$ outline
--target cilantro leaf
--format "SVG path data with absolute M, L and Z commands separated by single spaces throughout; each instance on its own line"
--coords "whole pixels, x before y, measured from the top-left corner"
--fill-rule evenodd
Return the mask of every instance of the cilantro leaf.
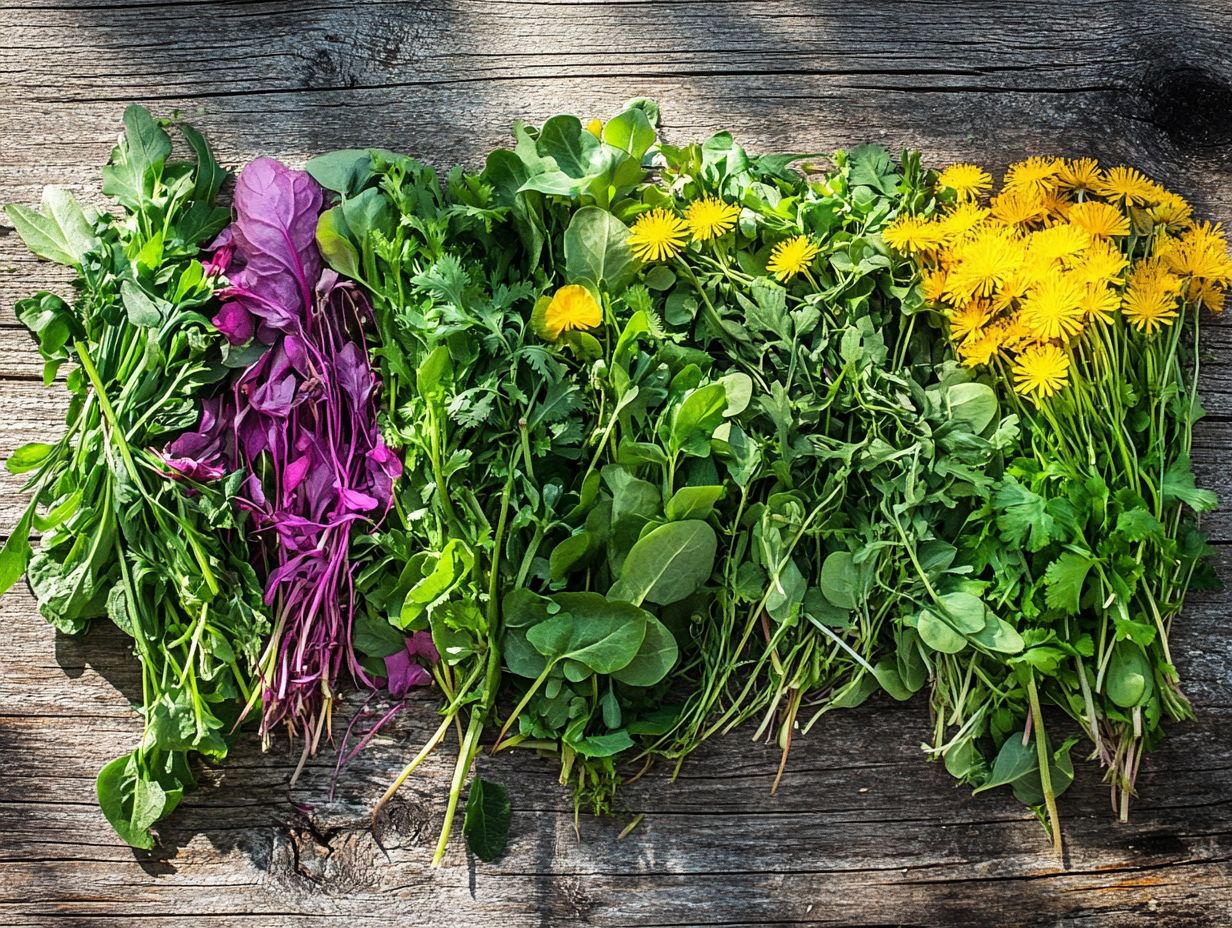
M 1169 467 L 1162 480 L 1161 489 L 1165 501 L 1184 503 L 1197 512 L 1206 512 L 1215 508 L 1218 502 L 1216 495 L 1209 490 L 1197 488 L 1195 482 L 1190 459 L 1187 454 L 1183 454 Z
M 1052 562 L 1045 571 L 1044 582 L 1046 587 L 1045 602 L 1049 608 L 1061 610 L 1068 614 L 1076 614 L 1079 609 L 1081 594 L 1086 577 L 1093 563 L 1089 557 L 1075 552 L 1065 552 Z

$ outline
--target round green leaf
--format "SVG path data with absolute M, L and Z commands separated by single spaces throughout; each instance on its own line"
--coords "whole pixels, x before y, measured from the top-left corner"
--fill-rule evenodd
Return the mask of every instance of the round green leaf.
M 953 654 L 961 652 L 967 645 L 966 638 L 946 622 L 929 609 L 924 609 L 917 615 L 917 630 L 924 643 L 934 650 L 939 652 Z

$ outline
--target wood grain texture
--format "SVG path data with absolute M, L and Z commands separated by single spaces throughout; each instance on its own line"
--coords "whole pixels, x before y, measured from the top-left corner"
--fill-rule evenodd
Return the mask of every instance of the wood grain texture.
M 480 761 L 513 789 L 514 813 L 511 849 L 495 866 L 474 863 L 456 846 L 439 871 L 426 868 L 442 813 L 449 753 L 433 758 L 372 832 L 366 811 L 431 723 L 427 705 L 413 706 L 340 777 L 331 802 L 332 759 L 322 755 L 288 794 L 292 757 L 246 744 L 213 770 L 168 824 L 155 854 L 132 853 L 111 834 L 93 802 L 93 776 L 102 763 L 128 747 L 139 728 L 128 703 L 138 682 L 122 635 L 102 626 L 82 641 L 56 637 L 20 589 L 0 603 L 0 924 L 14 926 L 579 925 L 1063 926 L 1067 928 L 1202 928 L 1232 924 L 1232 640 L 1226 593 L 1195 598 L 1177 629 L 1175 650 L 1199 721 L 1178 727 L 1145 767 L 1131 824 L 1115 824 L 1096 770 L 1087 764 L 1061 803 L 1069 854 L 1062 869 L 1048 855 L 1040 826 L 1008 796 L 971 797 L 919 754 L 927 710 L 884 702 L 831 716 L 795 747 L 782 790 L 769 796 L 777 754 L 734 735 L 701 751 L 673 785 L 660 769 L 623 791 L 614 820 L 573 819 L 571 803 L 539 758 L 515 754 Z M 330 147 L 371 143 L 406 150 L 434 164 L 469 163 L 505 140 L 514 117 L 538 121 L 557 111 L 604 115 L 633 95 L 659 99 L 668 137 L 680 141 L 729 127 L 752 148 L 821 151 L 869 140 L 922 148 L 938 161 L 977 157 L 996 166 L 1041 150 L 1137 164 L 1189 196 L 1212 218 L 1232 220 L 1232 2 L 1056 0 L 1046 6 L 979 2 L 838 3 L 833 0 L 590 0 L 350 0 L 234 0 L 0 0 L 0 201 L 35 202 L 44 183 L 64 184 L 96 203 L 97 177 L 127 102 L 190 113 L 233 165 L 262 152 L 295 161 Z M 64 288 L 65 275 L 30 258 L 0 220 L 0 453 L 57 430 L 64 398 L 41 387 L 39 358 L 11 315 L 14 299 L 43 287 Z M 1200 426 L 1195 453 L 1202 482 L 1232 500 L 1232 327 L 1212 324 L 1201 384 L 1212 417 Z M 1208 523 L 1225 580 L 1232 579 L 1232 515 L 1217 511 Z M 0 525 L 11 525 L 22 502 L 18 480 L 0 478 Z M 615 837 L 636 813 L 647 817 L 624 841 Z

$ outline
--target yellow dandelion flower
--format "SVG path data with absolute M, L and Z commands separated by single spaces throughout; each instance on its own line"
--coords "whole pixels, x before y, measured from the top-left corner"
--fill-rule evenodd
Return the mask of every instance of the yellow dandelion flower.
M 1057 220 L 1064 220 L 1073 205 L 1066 192 L 1058 188 L 1050 188 L 1040 193 L 1040 201 L 1046 212 L 1048 217 Z
M 585 130 L 597 138 L 602 138 L 603 122 L 596 117 L 586 124 Z
M 1006 172 L 1003 184 L 1004 190 L 1031 189 L 1040 192 L 1055 185 L 1058 174 L 1064 165 L 1062 159 L 1056 158 L 1033 156 L 1011 165 Z
M 992 307 L 996 312 L 1012 308 L 1015 303 L 1022 300 L 1038 279 L 1034 274 L 1024 268 L 1004 278 L 991 298 Z
M 970 339 L 957 347 L 957 353 L 961 362 L 968 367 L 978 367 L 987 365 L 996 357 L 1002 347 L 1002 341 L 999 331 L 987 331 L 976 338 Z
M 1043 222 L 1047 217 L 1047 208 L 1043 200 L 1040 190 L 1034 187 L 1006 188 L 990 202 L 993 217 L 1008 225 L 1021 225 L 1025 226 Z
M 1149 209 L 1149 214 L 1154 221 L 1163 226 L 1169 231 L 1181 231 L 1189 227 L 1192 222 L 1192 207 L 1183 197 L 1168 191 L 1162 191 L 1158 202 Z
M 1226 291 L 1223 285 L 1208 281 L 1200 283 L 1194 296 L 1205 308 L 1214 313 L 1222 313 L 1225 303 Z
M 723 234 L 733 229 L 740 214 L 740 205 L 726 203 L 715 196 L 707 196 L 700 199 L 692 201 L 685 210 L 684 217 L 694 241 L 705 241 Z
M 979 226 L 990 215 L 990 210 L 969 202 L 960 204 L 936 224 L 941 236 L 947 243 L 951 243 L 962 240 Z
M 1040 340 L 1050 340 L 1069 336 L 1081 331 L 1083 323 L 1082 303 L 1084 295 L 1083 289 L 1069 274 L 1055 273 L 1045 278 L 1029 292 L 1023 302 L 1022 321 Z
M 1155 200 L 1161 189 L 1155 183 L 1135 169 L 1118 165 L 1108 170 L 1098 190 L 1101 195 L 1112 201 L 1130 206 L 1142 204 Z
M 996 322 L 995 327 L 1003 349 L 1018 350 L 1034 342 L 1035 336 L 1022 320 L 1021 315 L 1017 313 Z
M 1121 300 L 1120 295 L 1114 290 L 1106 286 L 1098 285 L 1088 285 L 1080 304 L 1083 316 L 1086 321 L 1095 321 L 1105 324 L 1110 324 L 1120 306 Z
M 947 167 L 938 175 L 938 185 L 954 190 L 959 199 L 974 199 L 991 189 L 992 179 L 988 172 L 976 165 L 968 163 L 957 163 Z
M 943 269 L 926 270 L 922 276 L 922 291 L 925 300 L 933 303 L 940 302 L 945 291 L 947 272 Z
M 1073 206 L 1067 217 L 1069 222 L 1081 228 L 1095 238 L 1108 238 L 1116 236 L 1127 236 L 1131 230 L 1129 220 L 1122 210 L 1107 203 L 1096 201 L 1084 201 Z
M 532 319 L 535 328 L 542 337 L 555 341 L 565 332 L 592 329 L 602 322 L 602 309 L 598 301 L 588 288 L 582 285 L 571 284 L 560 287 L 550 299 L 543 298 L 537 303 Z
M 1027 239 L 1027 262 L 1036 260 L 1050 262 L 1073 258 L 1081 254 L 1090 244 L 1091 236 L 1081 227 L 1068 223 L 1061 223 L 1042 230 L 1032 232 Z
M 1121 307 L 1123 315 L 1134 327 L 1148 335 L 1153 333 L 1163 326 L 1169 325 L 1177 318 L 1176 297 L 1172 292 L 1158 287 L 1136 288 L 1132 286 L 1126 290 Z
M 1155 290 L 1170 295 L 1179 294 L 1181 287 L 1181 279 L 1170 271 L 1161 258 L 1153 257 L 1136 261 L 1128 276 L 1127 287 L 1143 291 Z
M 1103 182 L 1103 175 L 1096 160 L 1089 158 L 1065 160 L 1057 175 L 1057 183 L 1063 188 L 1090 191 L 1096 191 Z
M 882 231 L 882 236 L 887 245 L 903 254 L 909 254 L 933 251 L 943 243 L 943 232 L 938 224 L 928 219 L 907 215 L 901 215 L 889 226 Z
M 628 241 L 635 256 L 644 262 L 667 261 L 679 254 L 688 240 L 689 226 L 684 220 L 664 209 L 657 208 L 641 214 L 637 219 L 631 229 Z
M 807 270 L 811 262 L 819 253 L 820 249 L 804 235 L 798 235 L 774 245 L 766 269 L 780 280 L 785 282 L 798 274 Z
M 1176 275 L 1218 282 L 1232 281 L 1232 262 L 1228 255 L 1226 238 L 1220 226 L 1208 224 L 1197 225 L 1178 239 L 1167 239 L 1155 249 L 1167 268 Z
M 988 304 L 981 301 L 973 301 L 955 309 L 948 315 L 951 338 L 956 342 L 964 342 L 980 331 L 990 319 L 990 313 Z
M 1028 348 L 1018 355 L 1013 372 L 1016 390 L 1021 394 L 1044 400 L 1058 392 L 1068 383 L 1069 358 L 1060 348 L 1054 345 L 1042 345 Z
M 1118 285 L 1122 280 L 1123 274 L 1128 265 L 1128 261 L 1122 252 L 1106 240 L 1097 240 L 1080 256 L 1067 264 L 1080 282 L 1092 285 Z
M 962 246 L 956 256 L 957 261 L 950 270 L 946 285 L 946 293 L 959 302 L 965 302 L 976 296 L 988 296 L 1003 282 L 1021 269 L 1024 257 L 1022 244 L 1003 229 L 992 228 L 982 231 Z

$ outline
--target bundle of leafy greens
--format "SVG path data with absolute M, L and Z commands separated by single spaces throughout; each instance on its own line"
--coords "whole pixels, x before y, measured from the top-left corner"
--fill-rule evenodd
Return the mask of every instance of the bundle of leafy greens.
M 633 606 L 610 603 L 600 594 L 549 600 L 550 571 L 543 541 L 577 505 L 582 482 L 595 496 L 598 479 L 578 481 L 591 345 L 570 338 L 557 343 L 543 336 L 566 303 L 596 317 L 601 310 L 593 292 L 580 285 L 546 294 L 554 279 L 523 260 L 506 208 L 482 179 L 453 171 L 444 190 L 431 171 L 410 159 L 376 152 L 336 152 L 310 162 L 308 169 L 323 185 L 340 193 L 341 203 L 324 214 L 317 232 L 322 251 L 335 269 L 359 281 L 370 292 L 381 338 L 375 352 L 386 388 L 383 428 L 390 445 L 402 452 L 404 469 L 390 526 L 367 542 L 367 564 L 356 577 L 363 609 L 356 621 L 356 648 L 376 660 L 402 653 L 405 634 L 429 631 L 440 657 L 432 672 L 446 700 L 440 727 L 391 788 L 390 795 L 458 721 L 461 744 L 436 860 L 442 856 L 464 782 L 494 711 L 504 668 L 535 678 L 522 709 L 538 691 L 568 707 L 551 731 L 567 750 L 605 759 L 627 742 L 588 731 L 586 712 L 570 698 L 617 685 L 609 676 L 623 670 L 628 687 L 638 690 L 659 682 L 674 661 L 674 644 L 652 615 Z M 480 856 L 491 857 L 504 844 L 500 835 L 479 835 L 476 824 L 508 804 L 500 787 L 479 781 L 471 787 L 466 830 Z M 533 629 L 551 617 L 551 644 Z
M 786 755 L 803 706 L 811 706 L 810 726 L 826 709 L 860 703 L 880 686 L 902 700 L 926 683 L 938 648 L 957 636 L 983 652 L 1017 651 L 1023 642 L 965 583 L 974 566 L 957 545 L 1001 468 L 1003 451 L 1016 436 L 1015 419 L 1000 414 L 994 392 L 960 370 L 917 317 L 924 306 L 909 263 L 889 252 L 878 232 L 899 213 L 919 208 L 929 200 L 929 180 L 910 153 L 898 166 L 875 146 L 835 155 L 835 171 L 814 182 L 789 167 L 801 154 L 749 156 L 725 133 L 682 149 L 657 143 L 653 105 L 638 101 L 608 124 L 583 128 L 574 117 L 555 117 L 537 131 L 519 126 L 517 149 L 492 155 L 483 176 L 506 199 L 532 263 L 540 240 L 563 239 L 564 261 L 543 247 L 543 262 L 570 275 L 571 242 L 580 280 L 600 283 L 605 307 L 592 377 L 599 413 L 593 459 L 606 465 L 587 505 L 570 516 L 549 555 L 554 583 L 580 568 L 610 598 L 637 600 L 648 584 L 685 655 L 679 706 L 655 708 L 662 728 L 642 743 L 642 751 L 681 759 L 712 734 L 758 718 L 757 735 L 772 731 Z M 662 178 L 651 182 L 613 150 L 628 140 L 629 154 L 660 165 Z M 679 583 L 680 597 L 657 601 L 650 579 L 659 567 Z M 647 578 L 640 584 L 620 573 L 627 556 Z M 639 519 L 621 535 L 609 523 L 632 515 Z
M 363 685 L 374 685 L 353 654 L 351 625 L 356 595 L 350 557 L 350 536 L 379 522 L 390 506 L 392 485 L 401 465 L 378 434 L 374 391 L 377 385 L 363 340 L 371 322 L 367 301 L 353 285 L 341 282 L 333 271 L 322 271 L 314 236 L 323 198 L 321 189 L 309 175 L 264 157 L 249 164 L 238 178 L 234 199 L 235 219 L 220 239 L 213 259 L 227 279 L 215 325 L 233 343 L 258 356 L 235 380 L 231 392 L 210 407 L 200 430 L 182 436 L 170 446 L 171 453 L 202 468 L 245 474 L 237 503 L 251 515 L 249 530 L 263 565 L 266 605 L 273 608 L 274 629 L 262 660 L 263 736 L 282 723 L 304 740 L 302 764 L 328 729 L 338 678 L 345 668 Z
M 76 273 L 72 303 L 46 291 L 16 304 L 17 316 L 37 339 L 49 386 L 63 366 L 70 398 L 66 432 L 57 442 L 24 444 L 6 462 L 11 473 L 29 473 L 33 499 L 0 553 L 0 591 L 12 586 L 24 570 L 43 615 L 60 631 L 76 635 L 105 615 L 130 637 L 141 668 L 143 738 L 135 750 L 103 767 L 96 784 L 101 808 L 121 838 L 138 847 L 153 847 L 152 825 L 172 811 L 193 781 L 188 755 L 223 758 L 244 704 L 252 696 L 261 641 L 268 627 L 241 530 L 243 517 L 231 503 L 239 481 L 201 482 L 203 474 L 159 449 L 197 420 L 201 395 L 228 376 L 234 357 L 202 311 L 213 298 L 217 276 L 200 261 L 200 248 L 226 224 L 229 213 L 214 202 L 226 174 L 217 166 L 204 139 L 186 123 L 175 126 L 196 155 L 195 163 L 170 160 L 172 144 L 164 126 L 134 105 L 124 115 L 125 132 L 103 172 L 103 192 L 115 202 L 115 213 L 94 216 L 63 191 L 48 187 L 40 211 L 14 206 L 7 210 L 21 238 L 36 255 L 70 267 Z M 38 550 L 32 553 L 29 536 L 41 532 Z
M 1032 158 L 1009 167 L 999 192 L 985 205 L 992 178 L 977 165 L 951 165 L 938 178 L 939 207 L 934 214 L 903 217 L 886 236 L 920 265 L 929 297 L 963 363 L 981 372 L 1023 419 L 1025 441 L 982 507 L 983 530 L 967 537 L 965 547 L 977 568 L 973 579 L 1012 615 L 1026 646 L 1018 653 L 980 664 L 975 676 L 956 664 L 934 678 L 937 745 L 952 772 L 984 789 L 1008 783 L 1021 800 L 1045 806 L 1059 850 L 1060 832 L 1054 799 L 1074 778 L 1069 749 L 1084 734 L 1108 773 L 1114 807 L 1124 820 L 1144 751 L 1160 740 L 1164 718 L 1185 719 L 1193 713 L 1181 690 L 1167 635 L 1189 588 L 1213 581 L 1196 515 L 1215 507 L 1214 494 L 1196 487 L 1190 461 L 1193 424 L 1204 414 L 1197 396 L 1199 310 L 1221 310 L 1232 270 L 1222 229 L 1195 222 L 1187 202 L 1129 167 L 1102 168 L 1091 159 Z M 1055 745 L 1045 738 L 1041 704 L 1056 704 L 1074 720 L 1073 736 Z M 977 744 L 989 734 L 997 751 L 990 768 Z

